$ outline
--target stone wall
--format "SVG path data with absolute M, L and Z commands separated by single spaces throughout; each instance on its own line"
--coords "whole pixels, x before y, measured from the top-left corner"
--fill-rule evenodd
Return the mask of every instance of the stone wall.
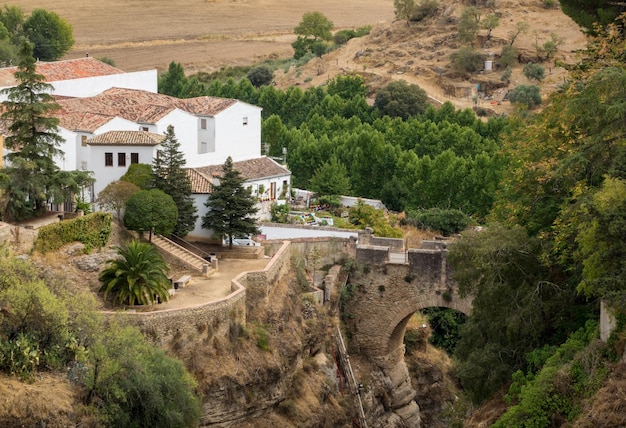
M 365 230 L 359 231 L 359 244 L 364 245 L 375 246 L 388 247 L 392 251 L 404 251 L 405 245 L 404 239 L 400 238 L 376 237 L 378 236 L 373 235 L 371 228 L 366 228 Z
M 122 317 L 136 325 L 159 346 L 164 347 L 182 337 L 195 339 L 203 332 L 210 332 L 215 335 L 227 336 L 233 326 L 246 325 L 246 289 L 240 285 L 233 283 L 232 288 L 232 293 L 222 299 L 205 304 L 181 309 L 174 309 L 149 312 L 134 312 L 130 311 L 116 312 L 104 312 L 107 317 Z
M 389 260 L 389 247 L 376 246 L 368 245 L 358 245 L 356 252 L 356 260 L 364 264 L 369 265 L 381 265 L 385 263 Z

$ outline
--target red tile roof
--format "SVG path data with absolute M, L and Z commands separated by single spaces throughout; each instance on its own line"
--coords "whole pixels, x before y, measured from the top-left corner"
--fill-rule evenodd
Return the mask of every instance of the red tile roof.
M 191 183 L 192 187 L 192 193 L 197 194 L 208 194 L 212 192 L 212 183 L 211 179 L 203 174 L 192 168 L 188 168 L 186 171 Z
M 104 146 L 109 145 L 149 146 L 155 146 L 161 143 L 165 139 L 165 135 L 157 134 L 144 131 L 109 131 L 91 138 L 86 141 L 87 144 Z
M 125 73 L 123 71 L 91 57 L 51 62 L 37 62 L 36 67 L 36 72 L 44 76 L 46 82 L 50 82 L 68 80 L 91 77 L 104 76 Z M 6 68 L 0 68 L 0 86 L 12 86 L 16 84 L 14 76 L 17 67 L 8 67 Z
M 58 99 L 58 103 L 62 108 L 55 114 L 60 120 L 60 126 L 72 130 L 82 130 L 92 132 L 100 125 L 93 123 L 90 127 L 86 127 L 88 122 L 82 122 L 77 118 L 79 113 L 88 114 L 92 117 L 99 116 L 111 119 L 117 116 L 138 123 L 153 124 L 175 109 L 179 109 L 198 116 L 212 116 L 235 104 L 238 100 L 204 96 L 190 99 L 180 99 L 161 94 L 138 90 L 119 88 L 111 88 L 96 96 L 84 98 Z
M 290 171 L 270 158 L 263 156 L 263 157 L 246 160 L 233 163 L 233 168 L 241 173 L 241 176 L 247 181 L 286 175 L 291 175 Z M 204 176 L 210 179 L 213 177 L 220 176 L 223 172 L 222 165 L 214 165 L 195 168 L 195 170 Z

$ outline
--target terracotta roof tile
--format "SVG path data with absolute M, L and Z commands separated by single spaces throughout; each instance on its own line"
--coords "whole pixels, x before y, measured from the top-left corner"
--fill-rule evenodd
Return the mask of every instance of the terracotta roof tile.
M 157 134 L 144 131 L 109 131 L 91 138 L 86 141 L 87 144 L 92 145 L 98 145 L 102 146 L 109 145 L 150 146 L 155 146 L 161 143 L 165 139 L 165 135 Z
M 50 82 L 68 80 L 91 77 L 104 76 L 125 73 L 123 71 L 91 57 L 82 58 L 51 62 L 37 62 L 36 67 L 36 72 L 44 76 L 46 82 Z M 17 84 L 13 76 L 18 67 L 8 67 L 6 68 L 0 68 L 0 86 L 12 86 Z
M 153 124 L 175 109 L 179 109 L 195 115 L 212 116 L 235 104 L 238 100 L 212 97 L 200 97 L 188 99 L 180 99 L 161 94 L 138 90 L 119 88 L 111 88 L 96 96 L 84 98 L 58 99 L 57 101 L 61 108 L 56 114 L 60 121 L 60 126 L 72 130 L 76 130 L 76 113 L 80 112 L 112 118 L 119 117 L 138 123 Z M 83 129 L 90 132 L 96 129 Z
M 241 173 L 241 176 L 247 181 L 278 176 L 291 175 L 290 171 L 270 158 L 263 156 L 263 157 L 236 162 L 233 163 L 233 168 Z M 197 172 L 198 172 L 209 178 L 220 176 L 223 172 L 222 165 L 214 165 L 195 168 Z
M 188 168 L 186 171 L 191 183 L 192 187 L 192 194 L 208 194 L 212 192 L 212 181 L 207 177 L 203 174 L 192 168 Z

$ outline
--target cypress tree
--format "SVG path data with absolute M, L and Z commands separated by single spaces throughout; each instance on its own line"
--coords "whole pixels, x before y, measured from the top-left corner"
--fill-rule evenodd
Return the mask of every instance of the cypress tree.
M 172 197 L 178 209 L 178 219 L 173 232 L 176 236 L 184 237 L 194 228 L 197 217 L 197 211 L 192 198 L 192 188 L 190 180 L 184 168 L 186 161 L 174 132 L 174 127 L 170 125 L 165 133 L 165 138 L 161 145 L 162 149 L 157 152 L 157 156 L 153 161 L 154 187 L 161 190 Z
M 257 220 L 254 216 L 257 212 L 256 201 L 248 189 L 242 187 L 245 181 L 239 172 L 233 168 L 232 158 L 229 156 L 223 166 L 223 172 L 219 184 L 215 185 L 205 204 L 210 210 L 202 217 L 202 228 L 212 229 L 215 235 L 221 238 L 228 237 L 229 248 L 232 248 L 233 237 L 243 235 L 260 233 L 257 224 Z

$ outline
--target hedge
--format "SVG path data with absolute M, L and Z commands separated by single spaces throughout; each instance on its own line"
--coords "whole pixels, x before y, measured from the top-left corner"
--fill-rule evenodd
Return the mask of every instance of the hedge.
M 108 241 L 112 227 L 112 213 L 96 212 L 70 220 L 63 221 L 45 226 L 40 229 L 35 244 L 35 250 L 44 253 L 54 251 L 69 243 L 76 242 L 82 242 L 85 246 L 85 252 L 89 252 L 95 248 L 102 248 Z

